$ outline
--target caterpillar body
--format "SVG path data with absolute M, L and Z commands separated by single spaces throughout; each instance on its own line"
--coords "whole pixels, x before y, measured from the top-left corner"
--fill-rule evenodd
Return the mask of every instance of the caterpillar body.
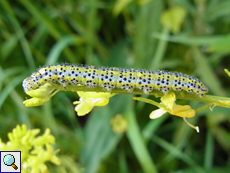
M 36 89 L 42 86 L 47 83 L 53 84 L 51 83 L 59 84 L 65 87 L 68 85 L 79 85 L 87 87 L 94 87 L 98 86 L 103 88 L 107 91 L 111 93 L 114 88 L 118 88 L 126 90 L 131 93 L 134 89 L 138 89 L 142 91 L 146 94 L 150 92 L 155 89 L 161 91 L 165 93 L 170 90 L 179 91 L 185 91 L 189 93 L 193 93 L 201 96 L 208 92 L 208 88 L 198 79 L 178 72 L 156 71 L 139 70 L 131 69 L 123 69 L 114 67 L 108 68 L 103 67 L 85 66 L 65 64 L 60 64 L 58 65 L 52 65 L 40 68 L 38 71 L 33 73 L 23 81 L 23 87 L 25 92 Z

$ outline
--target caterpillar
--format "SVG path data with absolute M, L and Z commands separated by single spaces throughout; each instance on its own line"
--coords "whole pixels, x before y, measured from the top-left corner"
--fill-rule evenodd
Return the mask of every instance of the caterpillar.
M 36 89 L 42 86 L 47 83 L 53 83 L 62 85 L 64 88 L 68 85 L 78 85 L 88 87 L 94 87 L 98 86 L 103 88 L 105 91 L 112 92 L 113 88 L 118 88 L 126 90 L 131 93 L 135 89 L 141 90 L 145 95 L 154 90 L 158 90 L 166 93 L 171 90 L 178 91 L 185 91 L 189 93 L 193 93 L 202 96 L 209 91 L 208 87 L 207 87 L 198 79 L 185 74 L 180 73 L 176 72 L 158 71 L 139 70 L 131 69 L 125 69 L 113 67 L 109 68 L 102 67 L 86 66 L 66 64 L 59 64 L 57 65 L 51 65 L 44 67 L 42 67 L 28 77 L 23 81 L 23 87 L 25 92 Z

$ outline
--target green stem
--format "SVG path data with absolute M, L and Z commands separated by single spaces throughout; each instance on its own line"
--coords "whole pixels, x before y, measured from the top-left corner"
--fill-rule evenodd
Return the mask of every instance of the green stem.
M 50 91 L 51 95 L 50 93 L 50 98 L 54 96 L 58 91 L 59 93 L 59 90 L 55 90 L 53 93 L 53 89 L 51 93 Z
M 174 91 L 175 94 L 177 99 L 189 100 L 203 102 L 214 104 L 214 105 L 224 107 L 230 108 L 230 98 L 210 95 L 199 96 L 198 94 L 194 94 L 185 92 L 176 92 Z M 76 91 L 93 92 L 108 92 L 103 88 L 98 86 L 96 87 L 89 87 L 78 85 L 80 86 L 73 86 L 69 85 L 64 88 L 63 86 L 56 84 L 52 84 L 52 88 L 54 88 L 58 90 L 67 91 L 78 92 Z M 112 89 L 112 93 L 121 94 L 129 94 L 131 93 L 126 90 L 121 89 L 117 88 Z M 153 95 L 156 97 L 161 97 L 165 95 L 166 94 L 162 92 L 157 90 L 154 90 L 150 92 L 149 95 Z M 145 95 L 145 94 L 142 90 L 136 89 L 133 90 L 132 94 L 136 94 Z
M 200 108 L 196 109 L 195 110 L 196 113 L 199 112 L 206 110 L 206 109 L 211 107 L 212 106 L 214 105 L 211 103 L 209 104 L 208 104 Z
M 144 98 L 140 97 L 133 97 L 134 100 L 140 101 L 154 105 L 160 108 L 166 109 L 168 108 L 164 106 L 164 105 L 149 99 Z
M 223 70 L 226 72 L 229 77 L 230 77 L 230 72 L 226 69 Z

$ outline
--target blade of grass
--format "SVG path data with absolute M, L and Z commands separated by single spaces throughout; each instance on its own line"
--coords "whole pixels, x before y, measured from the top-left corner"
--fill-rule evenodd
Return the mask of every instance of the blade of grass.
M 27 75 L 26 73 L 26 76 L 24 72 L 23 74 L 19 75 L 18 76 L 13 78 L 5 87 L 0 94 L 0 109 L 3 104 L 6 98 L 8 97 L 15 87 L 19 85 Z
M 156 173 L 158 172 L 156 167 L 150 156 L 140 132 L 134 113 L 132 108 L 128 108 L 128 110 L 125 114 L 125 116 L 128 122 L 128 127 L 127 136 L 131 145 L 132 148 L 143 170 L 143 172 L 148 173 Z
M 6 41 L 2 43 L 1 52 L 0 51 L 2 61 L 5 61 L 15 48 L 18 43 L 18 39 L 16 35 L 14 34 L 10 36 Z
M 60 55 L 63 49 L 68 46 L 74 43 L 75 44 L 80 44 L 84 42 L 84 39 L 81 38 L 77 36 L 67 36 L 65 37 L 64 37 L 53 46 L 50 51 L 47 57 L 46 65 L 48 65 L 53 64 L 57 62 Z M 77 60 L 77 57 L 76 58 Z
M 150 69 L 155 70 L 160 69 L 161 66 L 160 65 L 167 47 L 167 41 L 165 40 L 159 40 L 157 45 L 156 52 L 150 64 Z M 163 34 L 166 36 L 169 34 L 169 29 L 168 29 L 165 27 L 164 26 L 162 33 Z
M 181 151 L 176 148 L 172 145 L 164 140 L 160 138 L 155 135 L 152 138 L 153 142 L 157 144 L 163 148 L 170 153 L 174 155 L 174 157 L 180 159 L 184 162 L 186 163 L 193 168 L 195 172 L 204 173 L 205 173 L 204 169 L 201 167 L 192 159 L 186 154 L 185 154 Z
M 215 95 L 219 95 L 222 96 L 226 95 L 223 88 L 222 88 L 221 84 L 216 75 L 209 64 L 207 57 L 204 56 L 198 49 L 199 48 L 194 48 L 193 51 L 193 58 L 195 62 L 196 66 L 197 73 L 199 74 L 200 78 L 210 89 Z
M 22 104 L 23 101 L 20 95 L 14 90 L 13 90 L 10 95 L 12 99 L 15 103 L 16 107 L 17 105 L 18 112 L 17 119 L 18 119 L 20 124 L 26 124 L 28 128 L 32 128 L 32 126 L 30 120 L 29 115 L 27 111 L 25 111 L 26 107 Z
M 208 131 L 206 138 L 205 152 L 204 157 L 204 167 L 207 168 L 212 168 L 214 155 L 214 142 L 213 137 L 211 133 L 211 132 Z
M 151 120 L 146 124 L 142 131 L 142 134 L 144 139 L 147 144 L 148 142 L 151 138 L 152 136 L 156 131 L 159 127 L 168 117 L 169 116 L 165 115 L 157 119 Z
M 54 21 L 51 20 L 43 11 L 44 10 L 39 9 L 36 5 L 29 1 L 25 0 L 20 0 L 20 1 L 27 10 L 31 13 L 33 17 L 46 26 L 52 36 L 57 40 L 61 39 L 62 37 L 60 31 L 58 31 L 57 27 L 55 27 Z M 69 48 L 66 48 L 64 51 L 65 54 L 67 59 L 68 59 L 68 62 L 73 62 L 75 56 L 73 54 Z
M 34 62 L 32 54 L 30 49 L 29 44 L 27 40 L 24 35 L 23 29 L 22 29 L 20 24 L 14 14 L 14 12 L 7 0 L 2 0 L 1 2 L 4 8 L 7 12 L 11 21 L 18 38 L 22 46 L 22 48 L 23 50 L 29 66 L 29 68 L 34 69 L 35 67 L 35 62 Z
M 160 21 L 159 18 L 163 9 L 163 5 L 162 1 L 151 1 L 144 4 L 139 7 L 138 11 L 135 11 L 135 14 L 132 14 L 135 18 L 134 22 L 135 26 L 135 34 L 133 40 L 133 52 L 135 56 L 135 63 L 136 67 L 141 68 L 145 68 L 149 66 L 149 61 L 153 61 L 152 60 L 153 55 L 156 50 L 155 48 L 156 46 L 156 40 L 151 37 L 152 33 L 154 32 L 158 32 L 161 27 Z M 151 10 L 154 9 L 156 10 Z
M 84 130 L 85 132 L 85 140 L 81 150 L 82 151 L 81 155 L 81 159 L 86 165 L 86 171 L 84 172 L 88 173 L 97 172 L 98 169 L 102 161 L 102 159 L 105 159 L 108 155 L 110 153 L 114 150 L 118 142 L 120 141 L 121 135 L 119 135 L 115 134 L 112 130 L 109 122 L 111 117 L 115 114 L 109 106 L 108 105 L 105 107 L 99 108 L 91 114 L 90 118 L 87 120 L 87 124 Z

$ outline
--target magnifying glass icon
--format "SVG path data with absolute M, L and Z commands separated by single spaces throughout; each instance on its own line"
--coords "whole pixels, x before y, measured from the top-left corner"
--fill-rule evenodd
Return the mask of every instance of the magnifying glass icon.
M 16 171 L 18 168 L 14 163 L 15 163 L 15 159 L 13 155 L 9 154 L 8 154 L 4 156 L 3 160 L 4 164 L 8 166 L 12 166 Z

